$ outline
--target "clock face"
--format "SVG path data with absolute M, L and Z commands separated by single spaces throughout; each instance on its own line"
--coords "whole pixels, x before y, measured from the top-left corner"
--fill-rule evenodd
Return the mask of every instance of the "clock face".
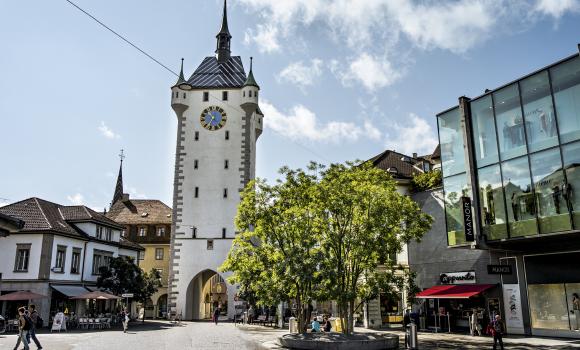
M 226 112 L 222 108 L 215 106 L 210 106 L 201 113 L 200 120 L 201 125 L 208 130 L 212 131 L 217 130 L 221 128 L 226 124 L 227 118 Z

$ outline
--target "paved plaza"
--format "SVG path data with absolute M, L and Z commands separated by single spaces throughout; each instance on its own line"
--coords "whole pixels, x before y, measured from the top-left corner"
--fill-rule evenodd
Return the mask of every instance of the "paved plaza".
M 207 322 L 185 322 L 179 326 L 174 326 L 167 322 L 158 322 L 148 321 L 144 324 L 133 324 L 127 335 L 118 329 L 98 331 L 72 331 L 65 333 L 51 333 L 43 332 L 38 336 L 45 350 L 73 350 L 160 350 L 181 349 L 210 350 L 282 349 L 275 340 L 287 331 L 259 326 L 236 326 L 231 323 L 221 323 L 217 326 Z M 446 334 L 420 333 L 419 337 L 420 349 L 426 350 L 437 349 L 492 349 L 492 339 L 488 337 L 472 337 L 464 335 Z M 505 350 L 521 350 L 544 349 L 557 350 L 580 349 L 580 340 L 537 338 L 508 337 L 504 339 Z M 0 349 L 7 350 L 13 349 L 16 339 L 16 334 L 0 334 Z M 404 350 L 403 333 L 398 331 L 389 331 L 400 336 L 400 348 Z M 37 349 L 33 344 L 30 349 Z M 363 328 L 356 331 L 365 331 Z

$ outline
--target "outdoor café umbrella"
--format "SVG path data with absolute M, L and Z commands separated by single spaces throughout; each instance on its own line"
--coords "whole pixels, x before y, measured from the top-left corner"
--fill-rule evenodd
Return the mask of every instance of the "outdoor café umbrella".
M 0 296 L 0 301 L 12 301 L 33 300 L 38 299 L 47 298 L 47 296 L 31 292 L 25 291 L 17 291 Z
M 113 300 L 122 299 L 121 297 L 110 294 L 105 292 L 99 291 L 92 291 L 94 292 L 90 292 L 73 297 L 70 298 L 73 299 L 89 299 L 108 300 Z

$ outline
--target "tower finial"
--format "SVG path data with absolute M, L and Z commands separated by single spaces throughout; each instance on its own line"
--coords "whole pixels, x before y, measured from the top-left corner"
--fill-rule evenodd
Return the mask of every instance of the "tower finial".
M 175 85 L 178 85 L 182 83 L 185 83 L 186 81 L 184 77 L 183 69 L 184 59 L 185 58 L 181 58 L 181 66 L 180 73 L 178 79 L 178 80 Z
M 123 161 L 126 157 L 122 148 L 119 155 L 120 160 L 120 164 L 118 176 L 115 188 L 113 199 L 111 205 L 111 206 L 117 202 L 117 201 L 122 199 L 123 195 L 123 188 L 122 169 Z
M 252 72 L 253 64 L 253 57 L 250 57 L 250 72 Z
M 217 47 L 216 49 L 217 59 L 219 63 L 224 63 L 228 61 L 231 55 L 230 46 L 232 37 L 230 33 L 228 28 L 227 13 L 227 0 L 224 0 L 224 4 L 223 13 L 222 23 L 220 31 L 216 36 L 217 40 Z

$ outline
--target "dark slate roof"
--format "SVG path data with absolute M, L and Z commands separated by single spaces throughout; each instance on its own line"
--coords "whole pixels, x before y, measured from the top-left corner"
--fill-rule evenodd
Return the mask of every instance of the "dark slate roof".
M 20 229 L 24 226 L 24 222 L 23 221 L 13 217 L 0 213 L 0 237 L 4 236 L 11 231 L 14 231 Z
M 106 214 L 107 217 L 118 223 L 126 225 L 135 224 L 166 224 L 170 225 L 172 222 L 172 209 L 161 201 L 157 200 L 135 199 L 128 200 L 121 200 L 114 203 L 110 210 Z
M 21 231 L 51 231 L 85 239 L 88 237 L 73 225 L 73 222 L 91 221 L 119 228 L 123 228 L 119 224 L 87 207 L 83 206 L 64 206 L 38 198 L 32 197 L 0 208 L 0 213 L 23 221 L 24 225 Z
M 415 158 L 390 150 L 386 150 L 386 151 L 368 160 L 373 163 L 374 166 L 390 173 L 394 178 L 403 179 L 410 179 L 416 174 L 422 173 L 420 170 L 413 166 L 417 160 Z
M 246 76 L 240 56 L 231 56 L 227 62 L 223 63 L 218 63 L 217 58 L 213 56 L 205 58 L 188 80 L 187 83 L 193 87 L 191 88 L 241 88 L 246 80 Z
M 440 145 L 438 144 L 436 148 L 432 154 L 431 157 L 431 159 L 439 159 L 441 158 L 441 154 Z

